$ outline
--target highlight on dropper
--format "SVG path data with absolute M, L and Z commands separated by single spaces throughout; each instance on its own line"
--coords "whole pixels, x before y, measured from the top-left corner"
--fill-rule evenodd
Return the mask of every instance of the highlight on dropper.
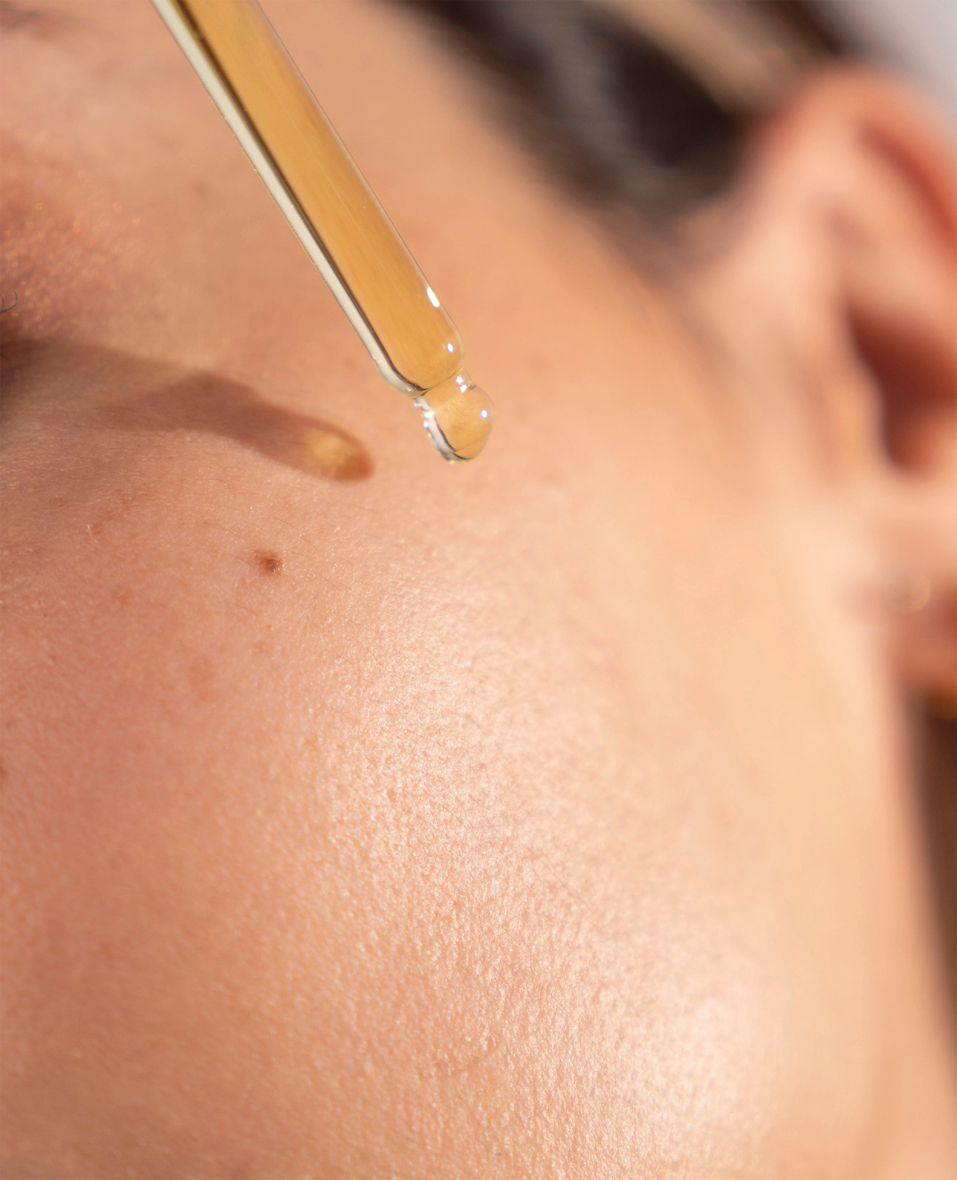
M 486 393 L 471 380 L 463 368 L 453 376 L 413 400 L 423 415 L 423 423 L 439 453 L 449 461 L 466 461 L 476 457 L 483 450 L 491 431 L 494 415 L 491 401 Z

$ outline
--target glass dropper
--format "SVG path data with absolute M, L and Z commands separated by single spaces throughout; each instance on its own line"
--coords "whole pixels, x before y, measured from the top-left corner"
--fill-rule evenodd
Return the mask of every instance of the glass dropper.
M 488 396 L 472 382 L 463 366 L 463 347 L 460 335 L 255 0 L 151 0 L 159 12 L 389 385 L 412 397 L 439 453 L 452 462 L 474 458 L 485 446 L 493 421 Z

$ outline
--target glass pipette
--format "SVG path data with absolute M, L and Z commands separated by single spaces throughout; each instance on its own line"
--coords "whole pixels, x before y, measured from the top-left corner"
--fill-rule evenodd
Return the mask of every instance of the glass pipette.
M 464 370 L 461 337 L 255 0 L 151 0 L 162 17 L 385 378 L 393 387 L 411 396 L 438 451 L 450 461 L 473 459 L 485 445 L 493 422 L 490 401 Z

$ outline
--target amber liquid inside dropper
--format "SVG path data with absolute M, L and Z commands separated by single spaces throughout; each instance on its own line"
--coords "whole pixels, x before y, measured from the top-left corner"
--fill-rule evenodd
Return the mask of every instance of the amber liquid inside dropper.
M 472 459 L 485 446 L 492 424 L 491 403 L 464 371 L 462 338 L 261 11 L 252 0 L 152 0 L 234 132 L 389 383 L 413 397 L 439 453 L 451 460 Z

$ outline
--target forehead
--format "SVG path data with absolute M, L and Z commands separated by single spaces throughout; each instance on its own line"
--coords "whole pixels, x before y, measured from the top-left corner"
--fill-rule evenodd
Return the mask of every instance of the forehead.
M 192 127 L 195 109 L 209 104 L 151 4 L 125 0 L 0 0 L 0 26 L 4 34 L 4 117 L 7 125 L 49 124 L 65 113 L 64 136 L 75 150 L 110 133 L 101 109 L 120 86 L 131 92 L 125 100 L 129 114 L 181 136 L 206 129 L 207 119 Z M 436 52 L 420 23 L 395 6 L 363 0 L 328 0 L 316 5 L 287 0 L 266 0 L 263 7 L 320 99 L 345 132 L 377 149 L 385 149 L 396 127 L 404 127 L 400 151 L 413 152 L 428 143 L 433 155 L 439 145 L 430 135 L 436 126 L 463 117 L 467 105 L 454 100 L 470 83 L 444 53 Z M 121 123 L 124 110 L 111 105 L 115 123 Z M 446 93 L 435 103 L 435 88 L 444 84 Z M 85 90 L 84 107 L 70 106 Z M 445 139 L 440 146 L 445 154 L 454 144 Z
M 265 359 L 279 372 L 307 356 L 312 371 L 340 379 L 343 364 L 380 393 L 377 377 L 323 284 L 151 5 L 123 0 L 49 0 L 34 21 L 16 9 L 17 32 L 5 40 L 2 287 L 18 308 L 3 318 L 4 333 L 64 334 L 187 365 L 216 368 L 242 380 Z M 619 284 L 643 300 L 643 284 L 484 114 L 486 105 L 478 83 L 455 58 L 439 49 L 427 26 L 397 7 L 356 0 L 325 0 L 320 5 L 274 0 L 263 7 L 465 337 L 476 372 L 482 367 L 481 351 L 527 359 L 577 340 L 567 329 L 630 336 L 632 321 Z M 579 343 L 569 372 L 594 364 Z
M 250 249 L 254 226 L 261 227 L 279 265 L 297 250 L 229 132 L 150 4 L 112 0 L 46 0 L 41 4 L 6 3 L 0 10 L 5 28 L 3 55 L 3 189 L 5 286 L 38 288 L 43 273 L 46 304 L 100 301 L 97 283 L 136 289 L 145 270 L 165 266 L 179 244 L 192 253 L 183 273 L 194 268 L 198 236 L 209 267 L 232 269 L 238 240 Z M 471 202 L 497 170 L 489 155 L 503 156 L 503 146 L 461 98 L 470 84 L 446 57 L 434 50 L 416 21 L 388 6 L 334 1 L 318 5 L 271 3 L 264 7 L 375 188 L 416 249 Z M 421 197 L 444 192 L 424 214 Z M 484 160 L 490 165 L 469 173 L 467 162 Z M 37 300 L 26 299 L 20 319 Z

